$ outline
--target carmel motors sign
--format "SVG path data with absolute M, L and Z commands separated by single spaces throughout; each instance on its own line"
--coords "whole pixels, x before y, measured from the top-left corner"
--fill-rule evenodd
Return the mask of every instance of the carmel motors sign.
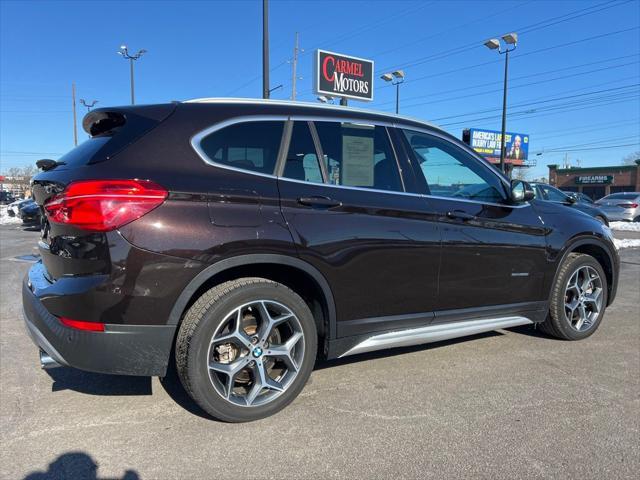
M 373 101 L 373 61 L 322 50 L 316 50 L 315 81 L 316 93 L 336 97 L 343 97 L 366 101 Z
M 585 175 L 583 176 L 579 176 L 575 178 L 575 184 L 613 184 L 613 175 Z

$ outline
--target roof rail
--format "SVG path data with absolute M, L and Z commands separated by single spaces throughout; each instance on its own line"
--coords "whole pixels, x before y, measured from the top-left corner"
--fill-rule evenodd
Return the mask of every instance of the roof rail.
M 400 115 L 393 113 L 354 107 L 319 103 L 284 100 L 263 99 L 255 98 L 243 98 L 205 97 L 186 100 L 181 103 L 217 103 L 222 104 L 226 103 L 233 104 L 261 104 L 308 107 L 310 108 L 325 109 L 344 112 L 346 110 L 361 113 L 380 115 L 399 120 L 419 123 L 442 130 L 442 128 L 430 122 L 417 118 Z

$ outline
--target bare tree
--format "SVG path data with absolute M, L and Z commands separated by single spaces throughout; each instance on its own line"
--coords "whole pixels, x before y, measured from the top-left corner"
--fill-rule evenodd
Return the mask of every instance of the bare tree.
M 530 172 L 528 168 L 514 168 L 512 174 L 512 178 L 515 179 L 519 180 L 528 181 L 530 174 Z
M 625 156 L 622 160 L 623 164 L 628 165 L 632 165 L 638 160 L 640 160 L 640 151 L 636 151 L 632 153 Z

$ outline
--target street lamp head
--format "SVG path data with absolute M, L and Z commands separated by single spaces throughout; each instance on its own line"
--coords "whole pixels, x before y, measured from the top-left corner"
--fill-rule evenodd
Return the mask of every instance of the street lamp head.
M 393 72 L 392 71 L 392 75 L 397 78 L 400 79 L 404 79 L 405 75 L 404 71 L 402 70 L 398 70 Z
M 138 53 L 138 55 L 142 55 L 148 52 L 147 51 L 146 49 L 141 49 Z
M 490 39 L 484 42 L 484 45 L 488 48 L 492 50 L 499 49 L 500 45 L 499 40 L 494 38 L 492 39 Z
M 517 33 L 514 32 L 506 34 L 502 36 L 502 38 L 505 42 L 506 43 L 512 45 L 516 45 L 517 43 Z
M 123 44 L 120 46 L 120 49 L 125 50 L 127 49 L 127 46 Z
M 390 73 L 385 73 L 379 77 L 381 78 L 381 79 L 388 82 L 393 80 L 393 75 Z

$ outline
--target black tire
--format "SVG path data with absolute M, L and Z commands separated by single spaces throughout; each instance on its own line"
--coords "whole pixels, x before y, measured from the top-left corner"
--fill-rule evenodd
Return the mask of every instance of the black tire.
M 552 286 L 552 290 L 550 302 L 549 313 L 545 321 L 539 324 L 541 330 L 550 335 L 560 339 L 569 340 L 580 340 L 588 337 L 594 333 L 603 319 L 605 314 L 608 295 L 607 279 L 603 268 L 595 258 L 589 255 L 584 254 L 570 253 L 561 266 L 554 285 Z M 570 322 L 565 315 L 565 292 L 570 278 L 575 271 L 582 266 L 589 266 L 595 269 L 601 277 L 603 293 L 602 308 L 600 313 L 589 329 L 582 331 L 578 331 L 572 327 Z
M 215 418 L 229 422 L 244 422 L 257 420 L 275 414 L 293 401 L 304 387 L 313 369 L 317 350 L 317 332 L 313 316 L 307 305 L 301 297 L 284 285 L 262 278 L 242 278 L 221 284 L 205 292 L 191 307 L 187 312 L 180 327 L 176 341 L 175 353 L 177 373 L 186 391 L 201 408 Z M 253 301 L 266 299 L 281 303 L 293 312 L 298 319 L 304 335 L 304 353 L 297 375 L 285 391 L 265 405 L 247 407 L 236 405 L 226 400 L 212 385 L 207 366 L 210 342 L 213 335 L 229 313 L 240 306 Z

